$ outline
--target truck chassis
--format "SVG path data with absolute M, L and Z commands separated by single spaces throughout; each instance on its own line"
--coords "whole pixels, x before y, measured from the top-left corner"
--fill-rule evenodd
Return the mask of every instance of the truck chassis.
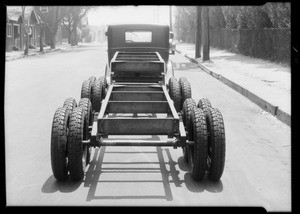
M 54 177 L 58 180 L 66 180 L 70 174 L 72 180 L 79 180 L 83 179 L 86 167 L 90 162 L 91 149 L 103 146 L 169 146 L 175 148 L 179 147 L 183 149 L 184 160 L 189 164 L 191 176 L 194 180 L 202 180 L 207 173 L 209 179 L 216 181 L 222 177 L 225 161 L 225 132 L 222 114 L 219 110 L 213 107 L 207 98 L 201 98 L 197 104 L 191 97 L 191 85 L 185 77 L 181 77 L 179 81 L 172 75 L 168 76 L 169 67 L 158 52 L 116 51 L 110 63 L 106 68 L 106 75 L 99 78 L 91 77 L 83 82 L 81 92 L 81 98 L 78 104 L 74 98 L 69 98 L 65 100 L 63 107 L 59 107 L 54 114 L 51 137 L 51 164 Z M 156 140 L 137 137 L 146 135 L 159 136 Z M 131 135 L 133 139 L 128 139 Z

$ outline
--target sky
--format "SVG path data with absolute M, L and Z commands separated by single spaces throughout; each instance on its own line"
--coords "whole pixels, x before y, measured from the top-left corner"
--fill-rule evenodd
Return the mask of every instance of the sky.
M 156 6 L 150 5 L 152 6 L 113 6 L 115 7 L 107 6 L 100 6 L 96 9 L 88 13 L 88 19 L 89 25 L 93 25 L 97 26 L 115 23 L 154 23 L 169 24 L 169 6 Z

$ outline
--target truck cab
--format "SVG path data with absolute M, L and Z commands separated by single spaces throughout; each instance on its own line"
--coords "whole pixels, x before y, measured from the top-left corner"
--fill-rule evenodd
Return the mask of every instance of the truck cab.
M 170 42 L 169 44 L 170 33 L 168 25 L 152 24 L 116 24 L 108 26 L 106 34 L 108 42 L 108 62 L 106 68 L 106 78 L 109 85 L 111 81 L 142 82 L 159 82 L 166 84 L 171 76 L 173 76 L 173 70 L 172 63 L 169 59 L 170 49 Z

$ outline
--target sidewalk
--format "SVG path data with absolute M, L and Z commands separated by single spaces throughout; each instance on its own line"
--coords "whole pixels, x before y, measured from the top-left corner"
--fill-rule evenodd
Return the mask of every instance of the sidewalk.
M 71 49 L 76 48 L 88 46 L 93 46 L 101 44 L 99 43 L 83 43 L 79 42 L 78 45 L 79 46 L 71 46 L 70 44 L 64 43 L 61 45 L 57 45 L 55 49 L 50 49 L 50 46 L 47 46 L 43 48 L 44 52 L 39 52 L 39 47 L 38 47 L 34 49 L 29 49 L 28 56 L 24 56 L 24 51 L 16 51 L 6 52 L 5 56 L 5 60 L 8 61 L 10 61 L 22 58 L 29 57 L 41 54 L 63 50 Z
M 291 70 L 289 66 L 271 62 L 264 60 L 241 55 L 224 50 L 210 47 L 210 60 L 202 63 L 202 58 L 195 59 L 195 44 L 181 43 L 177 43 L 176 48 L 177 52 L 182 54 L 191 61 L 196 64 L 206 72 L 243 95 L 258 105 L 263 109 L 275 116 L 280 120 L 290 126 L 291 122 Z

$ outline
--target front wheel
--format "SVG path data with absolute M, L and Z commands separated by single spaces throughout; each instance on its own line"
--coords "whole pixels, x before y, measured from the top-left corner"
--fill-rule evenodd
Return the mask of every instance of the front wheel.
M 103 98 L 103 87 L 102 83 L 98 78 L 98 81 L 97 79 L 92 87 L 93 88 L 92 101 L 92 105 L 93 109 L 95 112 L 99 112 L 101 107 L 101 102 Z
M 176 78 L 175 77 L 171 77 L 169 80 L 169 91 L 170 97 L 173 101 L 174 102 L 174 106 L 177 112 L 181 111 L 181 96 L 180 85 Z

